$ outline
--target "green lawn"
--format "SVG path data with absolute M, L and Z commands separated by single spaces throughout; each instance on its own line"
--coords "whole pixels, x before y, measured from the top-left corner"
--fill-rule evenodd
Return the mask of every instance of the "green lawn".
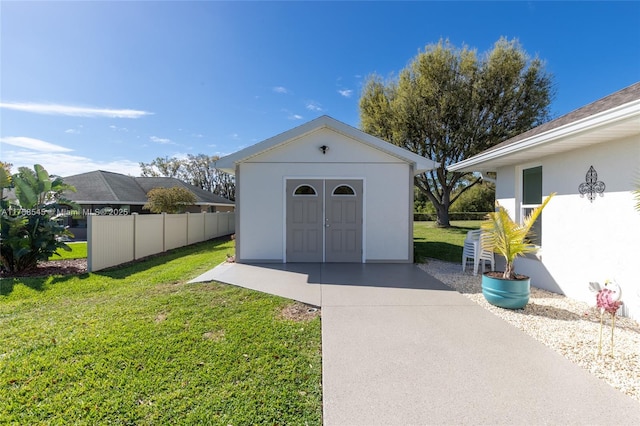
M 470 230 L 479 228 L 481 221 L 451 221 L 451 228 L 440 228 L 436 227 L 435 222 L 414 222 L 414 252 L 415 262 L 420 263 L 426 258 L 433 258 L 453 262 L 460 262 L 462 255 L 462 249 L 466 233 Z
M 1 280 L 0 289 L 0 424 L 132 424 L 145 425 L 168 424 L 322 424 L 320 319 L 297 321 L 283 318 L 280 311 L 292 302 L 285 299 L 220 284 L 185 284 L 189 280 L 224 260 L 233 249 L 233 242 L 217 240 L 183 248 L 140 262 L 111 270 L 77 276 Z
M 50 256 L 49 260 L 79 259 L 87 257 L 87 242 L 67 242 L 66 244 L 71 248 L 70 252 L 62 249 L 58 249 L 57 254 Z
M 3 424 L 207 424 L 322 424 L 321 363 L 321 331 L 319 318 L 303 321 L 285 319 L 280 312 L 292 302 L 285 299 L 220 284 L 185 284 L 188 280 L 222 262 L 233 249 L 233 241 L 217 240 L 183 248 L 136 263 L 80 276 L 8 279 L 0 281 L 0 416 Z M 459 262 L 466 231 L 479 228 L 480 221 L 454 221 L 449 229 L 436 228 L 434 222 L 414 222 L 414 235 L 416 262 L 428 257 Z M 75 243 L 72 252 L 60 252 L 67 258 L 86 257 L 86 243 Z

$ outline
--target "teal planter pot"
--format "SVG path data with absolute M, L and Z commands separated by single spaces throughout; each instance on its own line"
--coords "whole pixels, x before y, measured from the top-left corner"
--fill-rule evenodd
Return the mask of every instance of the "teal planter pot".
M 530 278 L 515 280 L 509 280 L 485 275 L 482 276 L 482 289 L 483 295 L 488 302 L 496 306 L 508 309 L 521 309 L 528 303 L 530 295 Z

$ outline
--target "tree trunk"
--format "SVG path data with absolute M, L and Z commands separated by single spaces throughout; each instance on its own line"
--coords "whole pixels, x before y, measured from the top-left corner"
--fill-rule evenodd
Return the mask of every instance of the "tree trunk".
M 446 228 L 450 227 L 449 210 L 448 206 L 445 206 L 439 203 L 435 204 L 437 215 L 436 226 L 440 228 Z
M 433 205 L 436 211 L 436 227 L 446 228 L 450 227 L 449 217 L 450 197 L 450 193 L 448 192 L 448 188 L 445 184 L 443 192 L 438 197 L 437 187 L 435 193 L 434 192 L 425 178 L 420 178 L 416 177 L 415 182 L 416 186 L 420 192 L 422 192 Z
M 436 226 L 440 228 L 449 228 L 450 226 L 449 211 L 451 202 L 450 199 L 450 188 L 447 184 L 445 175 L 439 168 L 438 175 L 442 189 L 441 192 L 441 198 L 440 202 L 434 204 L 436 208 L 437 215 Z

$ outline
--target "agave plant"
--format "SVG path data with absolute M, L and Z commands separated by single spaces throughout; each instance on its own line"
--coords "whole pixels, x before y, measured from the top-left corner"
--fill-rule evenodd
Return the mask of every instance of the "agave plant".
M 528 240 L 532 233 L 531 229 L 543 210 L 555 193 L 552 193 L 524 219 L 522 224 L 515 222 L 509 215 L 505 208 L 496 201 L 496 211 L 488 214 L 485 220 L 481 225 L 481 228 L 484 232 L 482 242 L 484 248 L 491 250 L 500 255 L 504 258 L 506 263 L 505 270 L 503 274 L 503 279 L 516 279 L 516 274 L 514 268 L 514 262 L 516 257 L 535 252 L 538 248 Z

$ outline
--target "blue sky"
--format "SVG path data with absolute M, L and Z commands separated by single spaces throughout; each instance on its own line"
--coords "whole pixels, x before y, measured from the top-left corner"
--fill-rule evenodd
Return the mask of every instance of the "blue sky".
M 326 114 L 356 127 L 359 123 L 358 101 L 365 77 L 373 72 L 386 76 L 397 73 L 427 45 L 446 37 L 456 46 L 466 45 L 486 53 L 501 36 L 518 39 L 525 51 L 546 61 L 546 70 L 554 75 L 556 93 L 551 112 L 557 117 L 640 80 L 640 2 L 250 2 L 180 1 L 36 2 L 0 1 L 0 158 L 19 167 L 41 163 L 50 173 L 67 176 L 97 169 L 139 175 L 139 162 L 149 162 L 157 157 L 193 154 L 226 155 Z

